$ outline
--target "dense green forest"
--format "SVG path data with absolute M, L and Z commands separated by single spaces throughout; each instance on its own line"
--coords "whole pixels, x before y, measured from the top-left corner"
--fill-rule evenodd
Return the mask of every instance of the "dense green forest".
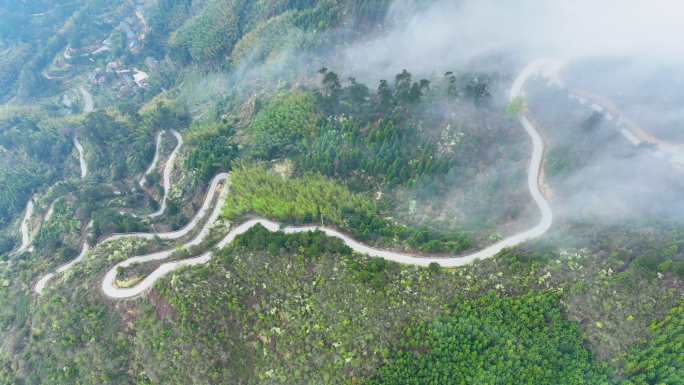
M 35 298 L 36 310 L 30 313 L 17 301 L 19 313 L 3 315 L 6 326 L 33 320 L 26 346 L 15 340 L 20 371 L 11 371 L 8 360 L 4 362 L 6 373 L 18 373 L 27 385 L 47 379 L 54 383 L 85 383 L 92 377 L 128 383 L 185 383 L 194 380 L 225 383 L 285 382 L 294 383 L 406 383 L 461 378 L 465 381 L 522 381 L 521 372 L 534 381 L 560 383 L 604 383 L 645 384 L 660 380 L 668 384 L 681 382 L 679 335 L 681 308 L 669 286 L 681 289 L 683 284 L 673 269 L 660 269 L 663 282 L 653 282 L 644 268 L 611 255 L 627 248 L 634 255 L 670 248 L 682 233 L 669 223 L 636 220 L 624 226 L 601 228 L 572 222 L 585 241 L 574 246 L 583 250 L 569 254 L 547 242 L 500 253 L 497 257 L 457 269 L 419 268 L 355 254 L 339 240 L 317 232 L 290 234 L 272 233 L 258 225 L 238 237 L 207 265 L 185 268 L 159 280 L 151 293 L 129 301 L 113 303 L 86 287 L 108 263 L 102 257 L 117 249 L 117 259 L 137 253 L 141 241 L 112 244 L 94 254 L 42 296 Z M 610 347 L 613 359 L 599 362 L 594 351 L 608 339 L 620 338 L 628 329 L 631 336 Z M 613 244 L 604 240 L 605 235 L 628 232 L 632 244 Z M 624 303 L 620 310 L 606 310 L 610 303 Z M 654 228 L 658 232 L 643 236 L 643 226 Z M 582 333 L 584 323 L 595 327 Z M 652 236 L 662 241 L 648 243 Z M 633 276 L 626 285 L 624 275 Z M 584 319 L 579 324 L 567 319 Z
M 607 130 L 606 113 L 568 106 L 568 92 L 531 78 L 512 103 L 507 93 L 521 64 L 500 55 L 485 56 L 461 66 L 391 64 L 395 70 L 346 68 L 349 47 L 367 46 L 411 21 L 404 9 L 386 0 L 307 0 L 0 1 L 0 385 L 67 384 L 472 384 L 684 384 L 684 302 L 684 223 L 637 210 L 611 221 L 581 207 L 572 192 L 592 183 L 581 174 L 608 152 L 611 166 L 656 148 L 652 143 L 629 149 L 616 141 L 617 130 Z M 220 249 L 217 243 L 246 220 L 260 216 L 289 226 L 326 226 L 372 247 L 420 257 L 464 256 L 537 225 L 539 214 L 526 183 L 532 144 L 516 116 L 525 112 L 544 137 L 543 172 L 539 182 L 556 215 L 551 229 L 539 238 L 460 267 L 404 265 L 355 252 L 341 240 L 319 230 L 297 233 L 273 232 L 257 224 Z M 170 257 L 117 268 L 114 287 L 132 288 L 164 263 L 214 253 L 208 262 L 171 271 L 138 296 L 124 300 L 108 298 L 101 289 L 105 273 L 120 261 L 170 250 Z M 212 202 L 196 217 L 207 198 L 216 198 L 225 185 L 208 190 L 213 177 L 230 172 L 224 206 Z M 113 233 L 148 233 L 147 238 L 122 237 L 101 242 Z M 41 295 L 34 291 L 38 280 L 53 272 Z M 82 144 L 87 173 L 83 174 L 75 138 Z M 80 254 L 84 258 L 62 273 L 57 270 Z M 176 239 L 154 236 L 186 228 Z M 215 223 L 207 223 L 214 208 L 220 214 Z M 21 249 L 24 223 L 29 241 Z M 193 242 L 207 225 L 207 236 Z M 29 201 L 34 212 L 24 219 Z
M 421 323 L 407 330 L 402 342 L 402 349 L 392 355 L 392 364 L 382 368 L 379 378 L 368 383 L 375 384 L 491 383 L 590 383 L 594 384 L 607 382 L 610 373 L 605 366 L 593 361 L 590 353 L 582 346 L 582 338 L 579 328 L 563 319 L 557 304 L 560 295 L 552 292 L 530 293 L 525 295 L 500 298 L 493 290 L 476 299 L 451 304 L 454 309 L 451 315 L 443 316 L 429 324 Z

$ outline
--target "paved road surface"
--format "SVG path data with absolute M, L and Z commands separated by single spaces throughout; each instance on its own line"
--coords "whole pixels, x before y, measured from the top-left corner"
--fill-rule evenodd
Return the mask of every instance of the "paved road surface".
M 163 177 L 164 196 L 163 197 L 162 202 L 158 211 L 149 215 L 153 218 L 162 215 L 166 208 L 166 202 L 170 188 L 170 174 L 172 170 L 173 164 L 179 150 L 183 142 L 181 136 L 178 132 L 174 130 L 170 130 L 172 134 L 176 137 L 177 141 L 177 145 L 168 159 L 164 170 Z
M 90 112 L 94 110 L 92 96 L 82 85 L 78 87 L 80 88 L 79 89 L 82 94 L 84 98 L 85 102 L 84 112 Z
M 139 183 L 140 186 L 143 187 L 146 181 L 146 175 L 150 174 L 156 167 L 158 161 L 161 141 L 162 135 L 165 131 L 160 131 L 157 136 L 156 139 L 156 145 L 154 157 L 151 164 L 144 174 Z
M 18 250 L 18 252 L 25 250 L 29 245 L 29 237 L 28 222 L 32 216 L 33 210 L 33 203 L 31 199 L 27 203 L 25 216 L 21 223 L 21 227 L 22 243 L 21 247 Z
M 191 230 L 195 228 L 199 222 L 205 215 L 214 199 L 215 191 L 219 183 L 225 180 L 227 181 L 224 185 L 218 197 L 217 202 L 205 226 L 199 234 L 185 246 L 198 245 L 206 235 L 209 229 L 209 224 L 215 222 L 218 217 L 229 190 L 229 174 L 225 173 L 221 173 L 214 177 L 208 189 L 203 205 L 190 223 L 178 231 L 165 233 L 138 233 L 114 234 L 100 241 L 100 244 L 123 237 L 136 237 L 150 239 L 156 236 L 165 239 L 176 239 L 188 234 Z M 73 266 L 73 264 L 81 260 L 88 250 L 88 245 L 84 243 L 83 248 L 76 259 L 58 268 L 56 273 L 60 273 L 67 270 Z M 33 289 L 40 294 L 47 283 L 55 274 L 50 273 L 40 279 Z M 163 258 L 170 256 L 173 250 L 153 254 L 145 257 L 137 257 L 142 259 L 137 261 L 146 261 Z M 129 259 L 127 265 L 135 261 L 133 259 Z M 92 226 L 92 221 L 88 227 Z
M 82 146 L 78 140 L 76 135 L 74 135 L 74 144 L 77 149 L 79 153 L 79 159 L 81 170 L 81 178 L 85 177 L 87 173 L 87 165 L 84 159 L 84 154 L 83 156 L 84 151 Z

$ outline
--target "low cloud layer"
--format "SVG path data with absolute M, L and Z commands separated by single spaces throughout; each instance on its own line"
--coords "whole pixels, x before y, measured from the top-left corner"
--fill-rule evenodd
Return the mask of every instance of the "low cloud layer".
M 656 63 L 684 61 L 684 51 L 680 49 L 684 28 L 681 17 L 684 12 L 684 2 L 665 0 L 571 0 L 477 0 L 451 1 L 439 0 L 426 6 L 403 0 L 399 0 L 391 6 L 387 19 L 388 30 L 386 35 L 375 40 L 350 47 L 344 52 L 345 67 L 351 71 L 372 69 L 377 72 L 395 73 L 403 68 L 411 68 L 417 72 L 429 72 L 438 67 L 461 65 L 483 55 L 502 53 L 518 55 L 522 59 L 549 57 L 568 62 L 598 56 L 634 57 Z

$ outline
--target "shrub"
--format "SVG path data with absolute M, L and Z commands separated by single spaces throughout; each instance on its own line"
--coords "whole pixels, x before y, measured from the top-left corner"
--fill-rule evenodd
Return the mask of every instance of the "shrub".
M 658 266 L 658 258 L 654 255 L 649 254 L 647 255 L 643 255 L 638 257 L 632 261 L 631 265 L 637 267 L 652 271 L 656 270 Z
M 380 273 L 376 274 L 375 274 L 371 282 L 372 287 L 377 290 L 382 290 L 385 286 L 387 282 L 387 280 L 384 274 Z
M 636 282 L 636 277 L 629 271 L 624 271 L 617 274 L 614 278 L 614 280 L 617 284 L 626 289 L 632 288 Z
M 660 271 L 665 271 L 669 269 L 672 263 L 671 259 L 666 261 L 658 265 L 657 270 Z
M 677 276 L 683 279 L 684 279 L 684 262 L 674 262 L 671 267 Z

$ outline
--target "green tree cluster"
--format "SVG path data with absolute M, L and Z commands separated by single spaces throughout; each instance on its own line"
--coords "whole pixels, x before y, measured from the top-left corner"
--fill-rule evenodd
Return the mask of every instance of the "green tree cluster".
M 302 165 L 308 169 L 320 172 L 326 175 L 335 175 L 348 176 L 355 170 L 360 170 L 368 175 L 376 177 L 383 176 L 390 186 L 395 186 L 426 175 L 432 176 L 447 173 L 455 164 L 454 156 L 435 155 L 435 143 L 429 136 L 418 133 L 411 122 L 395 125 L 394 119 L 399 120 L 402 118 L 386 116 L 375 124 L 362 127 L 352 119 L 339 122 L 331 122 L 317 130 L 314 138 L 303 142 L 304 152 L 299 159 Z
M 120 179 L 127 175 L 134 175 L 144 170 L 154 154 L 153 131 L 147 125 L 140 125 L 133 121 L 108 114 L 105 110 L 98 109 L 88 114 L 81 124 L 86 141 L 91 145 L 86 152 L 86 159 L 90 169 L 100 168 L 109 171 L 108 176 L 113 179 Z
M 266 250 L 272 255 L 278 255 L 281 251 L 287 253 L 300 252 L 309 257 L 319 257 L 330 254 L 349 255 L 352 253 L 352 249 L 348 246 L 339 238 L 327 236 L 324 232 L 320 230 L 287 234 L 281 231 L 271 232 L 261 225 L 257 223 L 244 233 L 237 236 L 233 242 L 234 247 L 255 251 Z
M 193 18 L 169 36 L 170 53 L 173 57 L 186 63 L 193 61 L 200 63 L 207 61 L 217 60 L 230 53 L 235 43 L 240 38 L 239 17 L 242 7 L 242 0 L 212 0 L 197 17 Z
M 291 45 L 295 45 L 299 39 L 301 31 L 292 25 L 292 12 L 286 12 L 286 13 L 276 16 L 263 23 L 260 23 L 250 31 L 244 34 L 236 44 L 230 56 L 231 63 L 234 68 L 251 63 L 256 64 L 266 61 L 271 55 L 280 53 L 281 50 Z
M 507 107 L 506 112 L 509 116 L 513 117 L 517 117 L 519 114 L 523 112 L 523 108 L 525 101 L 525 96 L 523 95 L 517 95 L 519 96 L 514 97 Z
M 491 291 L 477 299 L 459 301 L 451 314 L 440 317 L 432 323 L 420 323 L 408 329 L 402 341 L 401 349 L 390 355 L 390 361 L 369 384 L 439 384 L 454 383 L 521 384 L 574 384 L 578 383 L 599 384 L 610 384 L 610 371 L 605 364 L 595 361 L 589 351 L 582 345 L 583 338 L 578 325 L 567 321 L 562 316 L 558 304 L 560 294 L 545 291 L 501 298 L 495 292 Z
M 75 206 L 68 204 L 67 199 L 62 198 L 57 200 L 52 206 L 53 210 L 53 214 L 48 222 L 43 224 L 37 234 L 33 242 L 35 246 L 48 252 L 53 252 L 64 246 L 68 247 L 68 250 L 60 252 L 59 259 L 63 261 L 71 259 L 76 255 L 75 250 L 78 244 L 67 242 L 64 235 L 71 234 L 80 234 L 82 222 L 74 218 Z
M 24 63 L 31 56 L 31 47 L 27 44 L 20 43 L 9 48 L 9 52 L 0 55 L 0 96 L 7 94 L 11 89 Z
M 548 177 L 561 176 L 567 174 L 576 168 L 578 161 L 576 156 L 573 152 L 572 148 L 569 143 L 562 143 L 549 149 L 546 154 L 544 168 L 545 172 Z
M 237 157 L 238 151 L 237 144 L 229 142 L 227 137 L 221 136 L 214 136 L 199 143 L 186 159 L 184 164 L 186 169 L 195 173 L 195 184 L 200 181 L 206 183 L 212 178 L 217 171 L 230 171 L 231 167 L 231 162 Z
M 427 226 L 423 226 L 416 228 L 399 224 L 393 224 L 388 220 L 379 216 L 359 215 L 355 216 L 347 217 L 344 222 L 349 231 L 358 239 L 362 241 L 370 241 L 368 240 L 381 241 L 384 239 L 395 239 L 404 241 L 413 248 L 427 253 L 450 252 L 458 252 L 472 248 L 477 245 L 471 239 L 467 232 L 440 232 L 431 230 Z
M 307 215 L 317 217 L 322 214 L 326 219 L 340 223 L 342 214 L 353 213 L 368 213 L 374 211 L 374 206 L 370 200 L 363 196 L 351 193 L 348 189 L 319 174 L 308 172 L 297 178 L 285 179 L 271 173 L 264 164 L 259 163 L 254 165 L 239 162 L 233 164 L 231 176 L 231 193 L 226 200 L 222 210 L 223 215 L 230 220 L 245 212 L 253 212 L 273 218 L 299 218 Z
M 5 158 L 5 164 L 0 166 L 0 228 L 10 222 L 14 216 L 23 211 L 29 198 L 37 187 L 45 183 L 51 183 L 58 178 L 62 177 L 63 163 L 73 147 L 71 143 L 61 132 L 61 125 L 53 115 L 39 107 L 22 107 L 7 105 L 0 109 L 0 147 Z
M 590 131 L 594 129 L 601 121 L 604 117 L 602 113 L 597 111 L 595 111 L 590 115 L 591 116 L 581 123 L 581 127 L 583 131 Z
M 669 310 L 668 314 L 663 320 L 653 320 L 650 326 L 648 339 L 640 342 L 638 346 L 632 348 L 625 358 L 623 370 L 625 374 L 629 375 L 629 381 L 624 381 L 625 385 L 670 384 L 684 383 L 684 307 L 679 306 Z
M 122 214 L 116 210 L 108 209 L 104 209 L 93 212 L 91 215 L 92 221 L 92 237 L 89 241 L 91 244 L 100 237 L 114 233 L 129 233 L 149 231 L 149 227 L 142 224 L 139 218 L 134 217 L 129 214 Z
M 298 91 L 289 91 L 269 101 L 262 110 L 258 113 L 253 122 L 247 129 L 253 133 L 252 150 L 257 156 L 270 159 L 297 149 L 301 140 L 309 137 L 315 130 L 321 120 L 318 104 L 315 97 L 310 93 Z

